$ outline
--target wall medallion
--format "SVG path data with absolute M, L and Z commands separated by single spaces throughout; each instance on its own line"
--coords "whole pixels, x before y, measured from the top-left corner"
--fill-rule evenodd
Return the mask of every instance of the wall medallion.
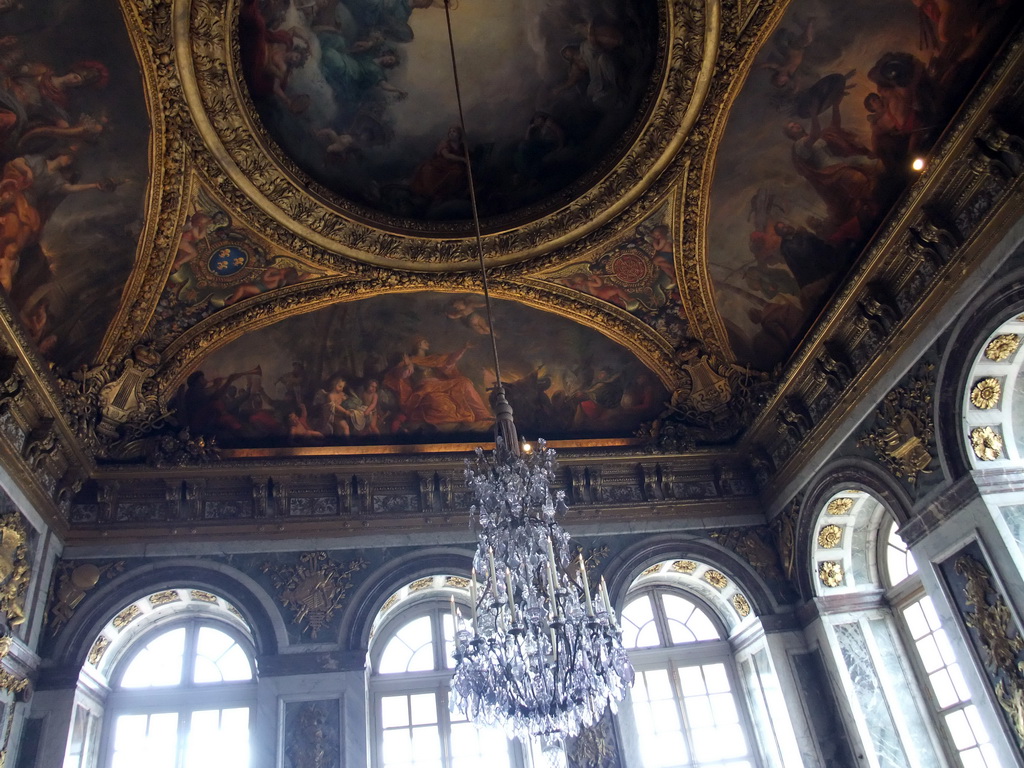
M 983 461 L 992 461 L 1001 457 L 1003 450 L 1003 439 L 991 426 L 973 428 L 970 433 L 970 441 L 972 449 L 977 458 Z
M 351 585 L 352 574 L 366 567 L 366 562 L 358 558 L 344 566 L 334 561 L 325 551 L 302 553 L 297 564 L 289 565 L 266 563 L 262 566 L 263 572 L 269 574 L 274 587 L 279 590 L 279 600 L 284 607 L 293 612 L 293 623 L 300 627 L 302 633 L 309 631 L 311 638 L 315 640 L 321 631 L 329 625 L 335 613 L 342 604 Z
M 989 377 L 978 381 L 972 388 L 970 395 L 970 400 L 973 405 L 980 409 L 990 409 L 995 407 L 999 402 L 1001 395 L 1001 385 L 998 379 Z
M 995 338 L 989 342 L 984 351 L 985 357 L 992 361 L 1000 362 L 1006 360 L 1016 352 L 1020 345 L 1020 336 L 1013 334 L 1003 334 Z

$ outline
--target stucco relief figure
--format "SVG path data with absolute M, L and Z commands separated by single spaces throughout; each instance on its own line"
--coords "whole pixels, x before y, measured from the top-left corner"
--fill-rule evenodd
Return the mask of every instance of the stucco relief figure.
M 396 430 L 403 425 L 425 424 L 441 429 L 470 425 L 493 420 L 493 416 L 471 381 L 458 370 L 458 363 L 470 346 L 468 342 L 457 352 L 441 355 L 429 355 L 430 343 L 424 336 L 413 338 L 411 353 L 404 354 L 402 360 L 387 373 L 383 383 L 397 394 L 399 411 L 392 428 Z

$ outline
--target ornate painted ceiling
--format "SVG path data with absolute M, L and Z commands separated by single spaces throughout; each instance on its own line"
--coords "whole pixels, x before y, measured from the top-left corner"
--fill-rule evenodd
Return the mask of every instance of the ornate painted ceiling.
M 66 400 L 63 415 L 85 452 L 106 461 L 137 461 L 154 451 L 208 453 L 208 437 L 236 456 L 477 442 L 491 430 L 487 390 L 494 383 L 472 233 L 464 146 L 472 160 L 495 304 L 494 324 L 513 403 L 525 433 L 580 445 L 645 444 L 670 451 L 733 445 L 799 375 L 801 362 L 880 262 L 878 243 L 928 183 L 910 161 L 942 159 L 970 94 L 993 92 L 1016 49 L 1009 45 L 1019 14 L 1011 0 L 858 0 L 852 3 L 685 0 L 457 0 L 451 12 L 469 135 L 459 130 L 441 0 L 38 0 L 0 4 L 1 281 L 13 326 L 42 377 Z M 884 292 L 871 294 L 864 329 L 893 324 Z M 829 353 L 823 368 L 848 381 L 864 361 Z M 814 408 L 780 409 L 782 428 L 800 433 Z

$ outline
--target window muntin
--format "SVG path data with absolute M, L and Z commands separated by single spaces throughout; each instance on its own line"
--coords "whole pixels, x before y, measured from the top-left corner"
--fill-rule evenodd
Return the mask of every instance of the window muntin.
M 139 765 L 155 768 L 206 768 L 211 765 L 249 766 L 250 723 L 255 696 L 254 671 L 251 647 L 246 638 L 213 623 L 195 617 L 142 636 L 114 679 L 116 683 L 108 701 L 109 727 L 105 764 L 111 768 L 132 768 Z
M 646 588 L 631 595 L 621 613 L 624 641 L 638 675 L 631 696 L 643 768 L 752 768 L 757 764 L 751 747 L 753 743 L 746 718 L 737 699 L 732 652 L 718 624 L 700 603 L 680 591 L 667 587 Z
M 449 711 L 448 692 L 454 661 L 452 657 L 454 626 L 448 601 L 450 592 L 433 600 L 429 597 L 388 618 L 371 649 L 371 666 L 374 670 L 371 682 L 376 734 L 374 764 L 380 768 L 478 768 L 481 764 L 493 768 L 509 768 L 514 757 L 518 760 L 519 751 L 500 729 L 479 729 L 458 713 Z

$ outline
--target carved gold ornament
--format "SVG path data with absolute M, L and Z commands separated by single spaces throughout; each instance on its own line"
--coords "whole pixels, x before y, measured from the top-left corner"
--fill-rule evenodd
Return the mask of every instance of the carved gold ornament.
M 97 585 L 101 577 L 112 578 L 124 571 L 125 565 L 124 560 L 99 565 L 90 562 L 77 564 L 62 561 L 58 567 L 57 585 L 49 615 L 49 626 L 51 634 L 56 634 L 63 625 L 72 618 L 75 610 L 89 591 Z
M 924 364 L 903 384 L 890 391 L 878 406 L 873 427 L 858 439 L 858 445 L 871 448 L 888 467 L 894 476 L 911 484 L 916 484 L 919 474 L 930 472 L 929 467 L 934 457 L 934 421 L 932 409 L 935 384 L 932 364 Z
M 671 566 L 671 570 L 677 573 L 689 574 L 693 574 L 698 566 L 698 564 L 691 560 L 675 560 Z
M 111 641 L 103 635 L 99 635 L 94 643 L 88 654 L 88 662 L 96 667 L 107 649 L 110 645 Z
M 740 616 L 745 618 L 750 614 L 751 608 L 746 598 L 741 594 L 737 594 L 732 597 L 732 603 L 735 609 Z
M 993 338 L 986 347 L 984 353 L 986 358 L 993 361 L 1000 362 L 1005 360 L 1014 354 L 1019 347 L 1020 343 L 1020 337 L 1015 334 L 1004 334 Z
M 972 428 L 970 435 L 971 446 L 976 456 L 983 461 L 992 461 L 1001 457 L 1003 448 L 1003 438 L 989 426 Z
M 181 600 L 180 594 L 175 590 L 166 590 L 151 595 L 147 598 L 151 606 L 156 607 L 179 601 Z
M 852 508 L 854 504 L 854 500 L 846 497 L 834 498 L 829 502 L 826 508 L 826 512 L 830 515 L 835 515 L 835 516 L 847 514 Z
M 141 610 L 135 603 L 127 607 L 115 616 L 112 622 L 115 629 L 122 630 L 141 615 Z
M 661 571 L 661 564 L 659 563 L 649 567 L 643 571 L 640 575 L 640 577 L 644 577 L 656 574 Z
M 207 603 L 217 603 L 218 599 L 216 595 L 202 590 L 191 590 L 190 595 L 191 599 L 197 601 Z
M 0 689 L 9 693 L 20 693 L 27 687 L 29 680 L 25 677 L 14 674 L 6 669 L 0 668 Z M 9 654 L 13 639 L 12 635 L 4 635 L 0 637 L 0 659 L 5 658 Z
M 708 583 L 718 589 L 723 589 L 728 586 L 729 582 L 727 577 L 717 570 L 709 569 L 703 575 L 703 579 Z
M 999 402 L 1001 395 L 1001 385 L 998 379 L 989 377 L 978 381 L 973 387 L 970 394 L 970 400 L 973 405 L 980 409 L 990 409 L 995 407 Z
M 387 599 L 380 609 L 380 613 L 385 613 L 397 604 L 399 600 L 399 593 L 394 593 Z
M 828 587 L 838 587 L 844 581 L 844 573 L 841 563 L 834 561 L 824 561 L 819 564 L 818 573 L 819 578 L 824 585 Z
M 366 562 L 360 559 L 350 561 L 345 567 L 336 562 L 324 551 L 303 553 L 295 565 L 284 565 L 265 563 L 262 567 L 263 572 L 269 574 L 274 587 L 279 590 L 279 599 L 284 607 L 294 612 L 293 623 L 299 626 L 302 633 L 309 631 L 312 639 L 316 639 L 321 631 L 329 625 L 335 613 L 341 606 L 351 585 L 352 575 L 366 567 Z
M 829 549 L 839 547 L 842 537 L 842 528 L 833 524 L 824 526 L 819 532 L 818 537 L 818 545 L 823 548 Z
M 464 590 L 469 590 L 470 580 L 464 577 L 456 576 L 448 576 L 445 580 L 445 586 L 447 587 Z
M 25 621 L 24 603 L 31 572 L 29 565 L 26 534 L 21 514 L 14 509 L 0 516 L 0 611 L 10 626 L 17 626 Z
M 227 609 L 228 611 L 239 619 L 245 621 L 244 617 L 239 610 L 232 605 L 228 604 Z
M 989 572 L 981 562 L 968 555 L 963 555 L 955 561 L 955 571 L 966 578 L 964 589 L 966 606 L 974 610 L 966 616 L 965 624 L 976 632 L 986 655 L 986 666 L 998 679 L 995 688 L 996 696 L 1005 715 L 1012 725 L 1020 747 L 1024 747 L 1024 662 L 1019 661 L 1024 641 L 1002 596 L 991 584 Z
M 434 582 L 433 577 L 425 577 L 414 581 L 409 586 L 409 592 L 412 593 L 431 588 Z

